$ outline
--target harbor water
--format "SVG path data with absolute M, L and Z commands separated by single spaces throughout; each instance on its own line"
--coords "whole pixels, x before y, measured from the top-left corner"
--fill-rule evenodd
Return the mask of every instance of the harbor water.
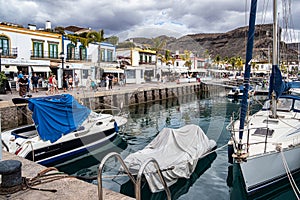
M 233 182 L 233 176 L 237 176 L 238 172 L 228 163 L 227 150 L 227 143 L 230 137 L 229 132 L 225 129 L 233 115 L 238 118 L 240 102 L 233 102 L 227 99 L 226 95 L 227 90 L 221 89 L 214 93 L 194 94 L 145 104 L 141 104 L 125 108 L 124 112 L 128 112 L 128 123 L 123 132 L 115 143 L 111 143 L 106 149 L 102 149 L 97 152 L 90 152 L 89 155 L 73 161 L 57 165 L 60 170 L 68 173 L 74 175 L 86 177 L 96 177 L 100 161 L 109 152 L 116 151 L 124 158 L 131 153 L 135 152 L 143 148 L 152 141 L 159 132 L 165 127 L 174 128 L 178 128 L 188 124 L 194 124 L 199 125 L 210 139 L 214 139 L 217 142 L 218 148 L 216 152 L 209 155 L 199 161 L 195 171 L 189 180 L 181 179 L 174 185 L 170 189 L 172 193 L 172 199 L 188 200 L 193 199 L 257 199 L 296 199 L 296 198 L 288 182 L 283 183 L 257 196 L 251 197 L 245 195 L 243 185 L 236 178 Z M 103 187 L 134 197 L 134 190 L 129 178 L 119 173 L 120 166 L 115 159 L 111 159 L 106 165 L 104 172 Z M 142 187 L 142 199 L 167 199 L 164 191 L 155 194 L 151 194 L 145 182 Z M 260 109 L 266 97 L 255 97 L 251 102 L 251 113 Z M 87 180 L 97 185 L 97 180 Z M 299 177 L 297 174 L 296 180 L 299 186 Z

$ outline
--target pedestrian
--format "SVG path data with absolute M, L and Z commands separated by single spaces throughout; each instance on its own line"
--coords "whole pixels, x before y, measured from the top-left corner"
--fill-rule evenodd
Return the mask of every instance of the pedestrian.
M 19 94 L 21 97 L 25 97 L 27 92 L 28 78 L 26 76 L 22 76 L 22 78 L 20 78 L 18 82 L 19 82 Z
M 109 77 L 109 89 L 112 89 L 113 78 L 114 78 L 112 74 L 110 74 Z
M 76 72 L 74 76 L 75 88 L 78 88 L 79 82 L 79 78 L 77 74 Z
M 63 77 L 63 90 L 65 93 L 68 89 L 68 77 L 69 76 L 65 75 Z
M 48 93 L 53 94 L 53 85 L 52 78 L 53 80 L 53 75 L 51 74 L 48 80 L 48 91 L 47 89 L 46 95 L 48 95 Z
M 72 90 L 73 90 L 73 80 L 72 75 L 69 75 L 68 79 L 69 89 Z
M 38 89 L 39 78 L 35 72 L 31 78 L 32 88 L 33 88 L 33 92 L 38 92 L 38 91 L 37 87 Z
M 59 93 L 58 89 L 57 80 L 55 75 L 53 75 L 52 81 L 53 87 L 52 85 L 54 95 L 55 94 L 57 90 L 57 93 Z
M 106 78 L 106 90 L 109 90 L 109 75 L 107 75 Z

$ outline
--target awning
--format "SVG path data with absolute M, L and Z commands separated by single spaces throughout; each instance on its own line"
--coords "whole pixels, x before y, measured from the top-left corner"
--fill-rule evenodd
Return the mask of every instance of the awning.
M 6 66 L 1 65 L 1 71 L 8 72 L 18 72 L 17 66 L 10 66 L 6 65 Z
M 46 66 L 32 66 L 33 73 L 34 72 L 51 72 L 51 71 L 50 67 Z
M 115 68 L 103 68 L 105 74 L 106 73 L 124 73 L 124 70 L 123 69 Z

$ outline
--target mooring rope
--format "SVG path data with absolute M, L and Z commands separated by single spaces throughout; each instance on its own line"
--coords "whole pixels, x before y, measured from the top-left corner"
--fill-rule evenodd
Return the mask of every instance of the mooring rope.
M 298 200 L 300 200 L 300 196 L 299 198 L 300 192 L 298 186 L 297 186 L 295 181 L 292 175 L 288 166 L 288 164 L 284 155 L 283 151 L 281 151 L 281 154 L 284 167 L 288 178 L 291 186 L 294 192 L 294 193 Z

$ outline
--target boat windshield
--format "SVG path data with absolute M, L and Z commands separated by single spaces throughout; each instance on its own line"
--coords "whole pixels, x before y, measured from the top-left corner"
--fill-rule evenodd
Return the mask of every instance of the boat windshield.
M 279 98 L 277 102 L 277 110 L 284 111 L 290 111 L 292 108 L 293 99 L 281 98 Z
M 277 101 L 277 110 L 282 111 L 290 111 L 292 108 L 293 103 L 293 99 L 283 98 L 279 98 Z M 270 100 L 269 100 L 265 102 L 264 105 L 262 109 L 265 110 L 269 110 L 270 108 Z M 296 108 L 296 104 L 294 105 L 295 109 L 298 109 L 300 110 L 300 101 L 297 101 L 297 108 Z
M 294 109 L 299 111 L 300 109 L 300 101 L 299 100 L 295 100 L 294 105 Z

